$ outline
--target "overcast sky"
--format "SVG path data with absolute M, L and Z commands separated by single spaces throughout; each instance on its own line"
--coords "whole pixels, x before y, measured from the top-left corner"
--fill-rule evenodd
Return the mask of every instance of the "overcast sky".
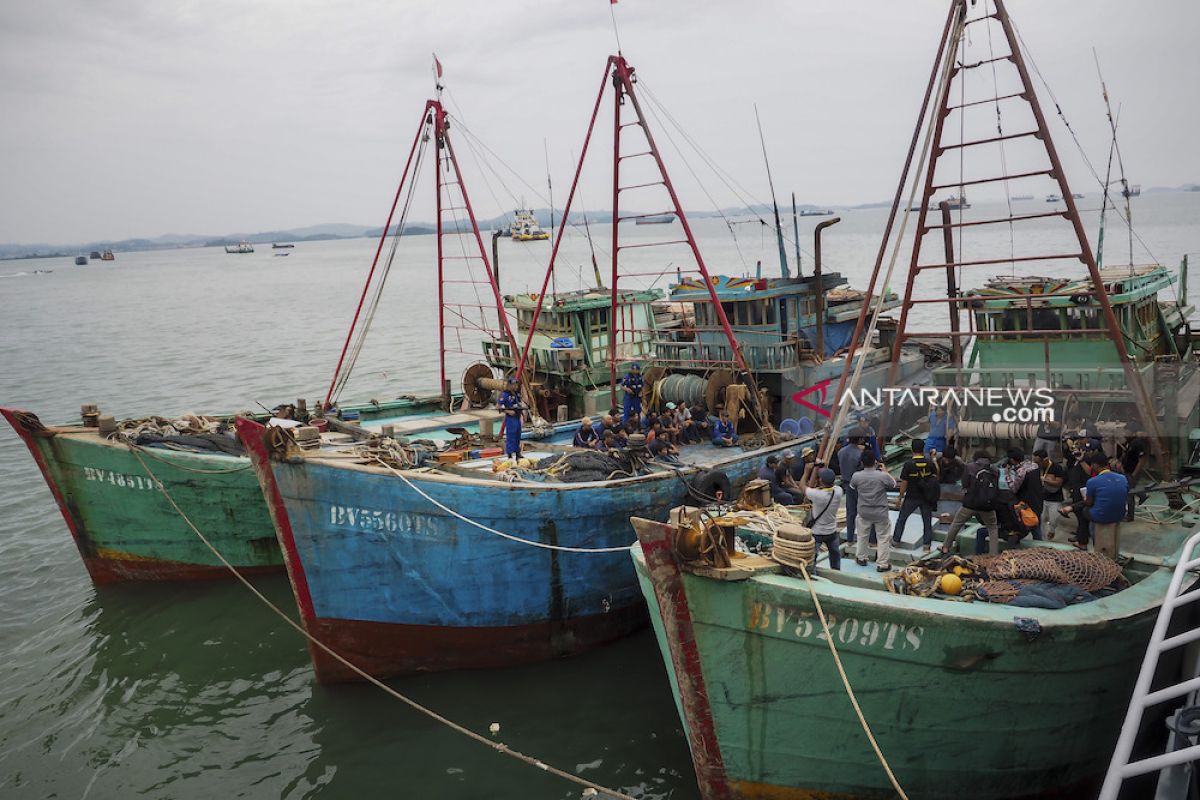
M 491 148 L 541 191 L 545 183 L 543 140 L 547 140 L 560 205 L 614 38 L 607 0 L 459 0 L 354 2 L 207 0 L 7 0 L 0 13 L 0 242 L 69 242 L 165 234 L 255 231 L 331 222 L 382 224 L 421 106 L 432 90 L 430 53 L 436 51 L 446 70 L 447 104 Z M 659 100 L 708 153 L 757 198 L 769 197 L 754 122 L 753 103 L 759 106 L 778 192 L 820 205 L 886 200 L 892 195 L 947 6 L 942 0 L 759 0 L 731 4 L 690 0 L 622 0 L 616 9 L 624 53 Z M 1091 52 L 1097 49 L 1113 101 L 1122 105 L 1120 141 L 1130 179 L 1148 187 L 1200 181 L 1197 33 L 1200 5 L 1192 0 L 1010 0 L 1008 8 L 1093 161 L 1107 157 L 1108 132 Z M 493 176 L 489 192 L 468 152 L 461 153 L 477 206 L 486 217 L 512 203 Z M 1073 180 L 1083 180 L 1076 150 L 1056 123 L 1054 130 Z M 721 206 L 739 202 L 718 180 L 698 169 L 705 186 Z M 609 207 L 601 176 L 585 185 L 584 201 L 594 208 Z M 712 207 L 691 178 L 679 185 L 685 207 Z M 686 171 L 666 141 L 659 141 L 677 174 Z M 531 194 L 514 177 L 505 177 L 513 194 Z M 426 203 L 414 215 L 432 218 Z M 607 128 L 597 143 L 610 148 Z

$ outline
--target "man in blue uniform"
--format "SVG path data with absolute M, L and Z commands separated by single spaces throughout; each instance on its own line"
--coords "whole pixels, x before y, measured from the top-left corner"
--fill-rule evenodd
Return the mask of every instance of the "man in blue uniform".
M 501 392 L 497 405 L 503 416 L 503 425 L 505 437 L 505 456 L 511 456 L 515 459 L 519 457 L 521 441 L 523 404 L 521 400 L 518 379 L 513 376 L 508 378 L 505 390 Z
M 643 379 L 640 372 L 640 366 L 637 362 L 630 365 L 630 370 L 620 382 L 623 389 L 623 401 L 622 424 L 627 423 L 632 415 L 636 419 L 641 414 L 641 395 L 643 387 Z

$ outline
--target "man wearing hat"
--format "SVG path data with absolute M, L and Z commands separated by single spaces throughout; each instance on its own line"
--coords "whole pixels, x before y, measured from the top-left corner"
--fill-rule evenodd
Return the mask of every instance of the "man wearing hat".
M 519 383 L 516 376 L 510 376 L 507 381 L 505 390 L 501 392 L 497 405 L 503 416 L 502 426 L 504 431 L 505 441 L 505 456 L 511 456 L 515 459 L 519 457 L 521 448 L 522 414 L 524 407 L 520 395 Z
M 795 502 L 804 502 L 804 494 L 799 489 L 799 480 L 802 476 L 805 462 L 797 458 L 793 450 L 789 449 L 784 451 L 776 474 L 780 487 L 792 497 Z M 812 448 L 805 448 L 808 452 L 812 453 Z
M 835 476 L 833 470 L 821 464 L 818 469 L 818 462 L 813 461 L 806 464 L 800 482 L 799 488 L 813 505 L 805 523 L 812 531 L 816 546 L 818 557 L 823 544 L 828 551 L 828 564 L 834 570 L 840 570 L 841 559 L 840 538 L 836 522 L 843 495 L 841 487 L 835 486 Z
M 622 424 L 627 423 L 632 415 L 636 419 L 641 413 L 641 395 L 643 387 L 643 379 L 640 372 L 640 367 L 639 363 L 632 363 L 628 373 L 623 377 L 621 384 L 624 394 L 623 399 Z

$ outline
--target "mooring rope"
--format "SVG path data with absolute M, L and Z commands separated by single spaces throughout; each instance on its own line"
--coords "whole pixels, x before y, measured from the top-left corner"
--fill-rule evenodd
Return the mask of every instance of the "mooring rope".
M 235 568 L 195 525 L 175 501 L 165 486 L 154 474 L 136 449 L 132 451 L 148 476 L 164 497 L 190 529 L 213 554 L 257 599 L 316 647 L 369 683 L 413 709 L 461 734 L 502 754 L 598 793 L 603 793 L 619 800 L 636 800 L 631 796 L 592 782 L 572 773 L 564 771 L 498 742 L 493 741 L 445 717 L 404 695 L 368 673 L 313 636 L 261 592 Z
M 826 637 L 827 642 L 839 674 L 855 713 L 877 758 L 882 766 L 893 788 L 902 800 L 908 800 L 908 796 L 903 790 L 882 751 L 862 711 L 844 668 L 825 615 L 806 566 L 800 563 L 799 568 L 805 580 Z
M 480 523 L 465 516 L 434 498 L 418 487 L 399 471 L 378 457 L 373 459 L 394 474 L 419 495 L 440 509 L 461 521 L 487 532 L 515 542 L 535 547 L 562 552 L 594 554 L 601 554 L 631 551 L 632 545 L 624 546 L 593 548 L 585 548 L 564 546 L 545 543 L 527 539 L 503 532 Z

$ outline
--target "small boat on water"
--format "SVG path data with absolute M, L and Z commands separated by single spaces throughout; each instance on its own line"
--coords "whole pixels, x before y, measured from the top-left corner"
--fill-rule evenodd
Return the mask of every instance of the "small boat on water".
M 952 195 L 945 201 L 950 210 L 965 210 L 971 207 L 965 195 L 964 191 L 961 195 Z
M 1045 202 L 1050 203 L 1058 203 L 1062 202 L 1062 197 L 1057 194 L 1050 194 L 1045 198 Z
M 255 252 L 253 245 L 244 240 L 235 245 L 226 245 L 224 249 L 227 254 L 247 254 Z
M 100 256 L 101 260 L 106 261 L 114 261 L 115 257 L 113 251 L 110 249 L 105 249 Z
M 89 258 L 93 260 L 99 260 L 103 257 L 100 251 L 90 251 Z
M 273 243 L 272 246 L 273 249 L 284 249 L 293 248 L 296 246 L 292 243 Z
M 81 254 L 75 257 L 74 262 L 75 265 L 80 266 L 86 265 L 90 262 L 87 256 Z
M 281 256 L 285 257 L 290 255 L 291 253 L 287 251 L 283 251 L 285 252 L 275 252 L 274 255 L 278 257 Z
M 670 214 L 660 215 L 638 217 L 635 222 L 636 225 L 667 224 L 671 223 L 675 221 L 675 216 Z
M 1122 189 L 1122 197 L 1129 198 L 1140 196 L 1141 192 L 1141 188 L 1140 184 L 1131 184 Z
M 1035 196 L 1027 194 L 1021 195 L 1014 195 L 1012 198 L 1013 201 L 1026 201 L 1033 200 Z
M 509 236 L 516 241 L 543 241 L 549 239 L 549 233 L 540 227 L 532 210 L 528 209 L 517 209 L 514 213 L 514 217 L 509 227 Z
M 831 216 L 835 214 L 835 211 L 831 209 L 806 209 L 798 212 L 798 216 L 805 217 L 815 216 L 816 217 Z

